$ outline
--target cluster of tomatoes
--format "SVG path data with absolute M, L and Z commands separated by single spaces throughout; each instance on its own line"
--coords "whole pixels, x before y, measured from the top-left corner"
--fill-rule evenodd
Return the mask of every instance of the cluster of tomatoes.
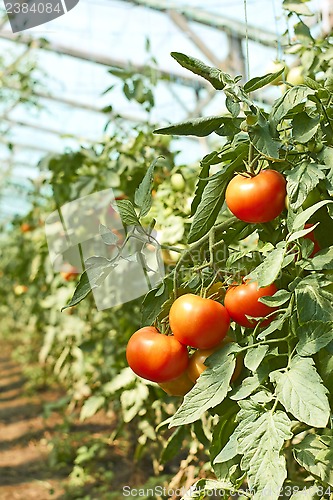
M 192 294 L 186 294 L 179 297 L 172 304 L 169 315 L 169 323 L 172 335 L 163 335 L 153 326 L 144 327 L 134 333 L 128 342 L 126 354 L 128 363 L 134 372 L 141 377 L 159 384 L 168 394 L 181 396 L 187 393 L 193 386 L 202 372 L 207 368 L 205 361 L 208 356 L 233 340 L 227 336 L 231 321 L 247 328 L 254 328 L 259 322 L 261 326 L 267 326 L 274 317 L 275 309 L 259 301 L 261 297 L 274 295 L 277 291 L 275 283 L 259 288 L 257 282 L 246 281 L 241 284 L 229 287 L 225 294 L 224 305 L 217 301 Z M 229 209 L 238 219 L 250 223 L 266 223 L 279 216 L 285 207 L 286 194 L 286 181 L 283 175 L 274 170 L 266 169 L 255 175 L 250 173 L 238 174 L 230 182 L 226 191 L 226 203 Z M 242 363 L 238 356 L 232 382 L 238 377 L 242 368 Z M 306 236 L 316 243 L 313 234 L 309 232 Z M 319 250 L 316 246 L 313 253 Z M 194 353 L 188 354 L 194 349 Z
M 259 289 L 256 282 L 248 282 L 240 285 L 236 285 L 229 288 L 226 293 L 224 305 L 214 300 L 191 294 L 182 295 L 175 300 L 171 307 L 169 315 L 169 324 L 173 335 L 163 335 L 154 326 L 148 326 L 140 329 L 133 334 L 128 343 L 126 353 L 128 364 L 136 374 L 148 380 L 158 383 L 168 394 L 182 396 L 190 390 L 200 375 L 206 368 L 205 361 L 208 356 L 233 340 L 227 336 L 231 320 L 243 326 L 254 328 L 260 319 L 270 315 L 262 324 L 267 324 L 272 318 L 273 308 L 258 301 L 260 297 L 273 294 L 278 290 L 274 284 Z M 238 360 L 232 379 L 232 382 L 240 375 L 242 361 Z M 189 355 L 188 347 L 196 349 L 193 354 Z

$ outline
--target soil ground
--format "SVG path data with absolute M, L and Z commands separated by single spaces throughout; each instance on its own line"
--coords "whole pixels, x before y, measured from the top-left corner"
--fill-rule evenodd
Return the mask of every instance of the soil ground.
M 43 419 L 43 405 L 47 402 L 55 401 L 59 395 L 50 391 L 27 397 L 24 388 L 25 382 L 20 366 L 11 360 L 10 351 L 1 345 L 0 366 L 0 500 L 14 500 L 18 499 L 27 500 L 33 499 L 37 500 L 58 499 L 63 493 L 62 483 L 63 477 L 59 477 L 48 469 L 47 458 L 48 452 L 47 439 L 55 426 L 62 420 L 56 413 L 52 413 L 48 419 Z

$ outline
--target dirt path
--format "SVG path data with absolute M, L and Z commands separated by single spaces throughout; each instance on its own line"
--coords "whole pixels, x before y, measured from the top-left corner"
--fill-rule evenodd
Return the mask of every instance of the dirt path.
M 51 391 L 29 397 L 24 394 L 24 379 L 19 365 L 11 360 L 8 352 L 1 350 L 0 361 L 0 500 L 7 500 L 39 500 L 58 499 L 62 495 L 61 478 L 49 471 L 46 460 L 48 452 L 46 437 L 60 420 L 58 415 L 52 414 L 46 421 L 43 417 L 43 403 L 55 400 L 56 396 Z

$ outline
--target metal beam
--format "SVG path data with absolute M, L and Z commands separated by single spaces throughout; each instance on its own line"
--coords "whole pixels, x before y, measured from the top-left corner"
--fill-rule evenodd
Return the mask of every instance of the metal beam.
M 253 41 L 269 47 L 276 47 L 277 44 L 276 35 L 268 30 L 249 25 L 247 26 L 243 23 L 214 13 L 210 13 L 203 10 L 186 6 L 180 6 L 178 1 L 162 0 L 121 0 L 124 2 L 148 8 L 162 12 L 168 12 L 171 10 L 175 10 L 183 15 L 187 19 L 207 26 L 212 27 L 231 34 L 236 34 L 242 38 L 247 38 Z
M 20 44 L 33 45 L 34 48 L 51 52 L 61 55 L 72 57 L 80 60 L 87 61 L 102 65 L 109 67 L 114 67 L 122 69 L 127 69 L 132 68 L 139 73 L 143 73 L 151 70 L 156 71 L 157 76 L 161 79 L 176 83 L 192 88 L 207 88 L 209 84 L 195 75 L 187 77 L 180 74 L 158 69 L 145 65 L 132 63 L 106 56 L 97 53 L 89 52 L 52 42 L 47 42 L 31 37 L 24 35 L 17 36 L 7 31 L 1 30 L 0 33 L 0 39 L 11 41 Z

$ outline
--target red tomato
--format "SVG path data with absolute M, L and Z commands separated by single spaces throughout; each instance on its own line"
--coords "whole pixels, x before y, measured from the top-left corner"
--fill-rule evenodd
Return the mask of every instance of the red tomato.
M 250 223 L 262 223 L 270 221 L 276 218 L 282 211 L 285 207 L 286 187 L 285 177 L 275 170 L 262 170 L 259 174 L 251 177 L 241 174 L 236 175 L 227 186 L 225 199 L 229 210 L 240 220 Z
M 77 275 L 80 274 L 77 268 L 76 267 L 69 264 L 65 264 L 63 268 L 63 271 L 60 272 L 60 274 L 65 281 L 70 281 L 76 278 Z
M 170 308 L 169 319 L 170 327 L 175 337 L 183 344 L 202 349 L 208 349 L 217 345 L 221 342 L 226 335 L 230 325 L 230 320 L 229 315 L 224 306 L 218 302 L 192 294 L 185 294 L 176 299 Z
M 191 390 L 194 384 L 189 377 L 187 370 L 180 375 L 180 376 L 172 380 L 158 384 L 168 395 L 175 396 L 183 396 Z
M 248 319 L 246 316 L 250 316 L 258 318 L 264 317 L 273 312 L 275 308 L 270 307 L 258 301 L 258 299 L 264 296 L 272 296 L 278 290 L 275 284 L 260 288 L 256 282 L 247 282 L 237 286 L 233 286 L 227 290 L 225 298 L 225 306 L 232 320 L 245 327 L 252 328 L 259 322 L 257 321 Z M 262 327 L 267 325 L 273 320 L 273 315 L 269 318 L 261 322 Z
M 153 327 L 143 327 L 133 334 L 128 343 L 126 353 L 127 360 L 129 365 L 134 372 L 141 377 L 151 381 L 159 383 L 168 381 L 178 377 L 187 369 L 189 358 L 187 348 L 172 336 L 168 336 L 161 334 Z
M 304 238 L 310 239 L 314 244 L 314 247 L 312 252 L 310 255 L 310 257 L 312 257 L 321 250 L 321 249 L 317 240 L 314 235 L 314 233 L 313 231 L 304 236 Z M 304 228 L 307 229 L 313 226 L 313 224 L 308 223 L 306 224 L 305 224 Z
M 225 337 L 221 344 L 211 349 L 198 349 L 190 358 L 189 365 L 187 371 L 190 378 L 195 383 L 201 373 L 207 369 L 205 362 L 208 357 L 216 351 L 220 349 L 229 343 L 233 341 L 230 337 Z M 242 370 L 242 362 L 241 357 L 238 356 L 236 359 L 236 364 L 234 372 L 231 379 L 231 382 L 235 381 L 239 376 Z

